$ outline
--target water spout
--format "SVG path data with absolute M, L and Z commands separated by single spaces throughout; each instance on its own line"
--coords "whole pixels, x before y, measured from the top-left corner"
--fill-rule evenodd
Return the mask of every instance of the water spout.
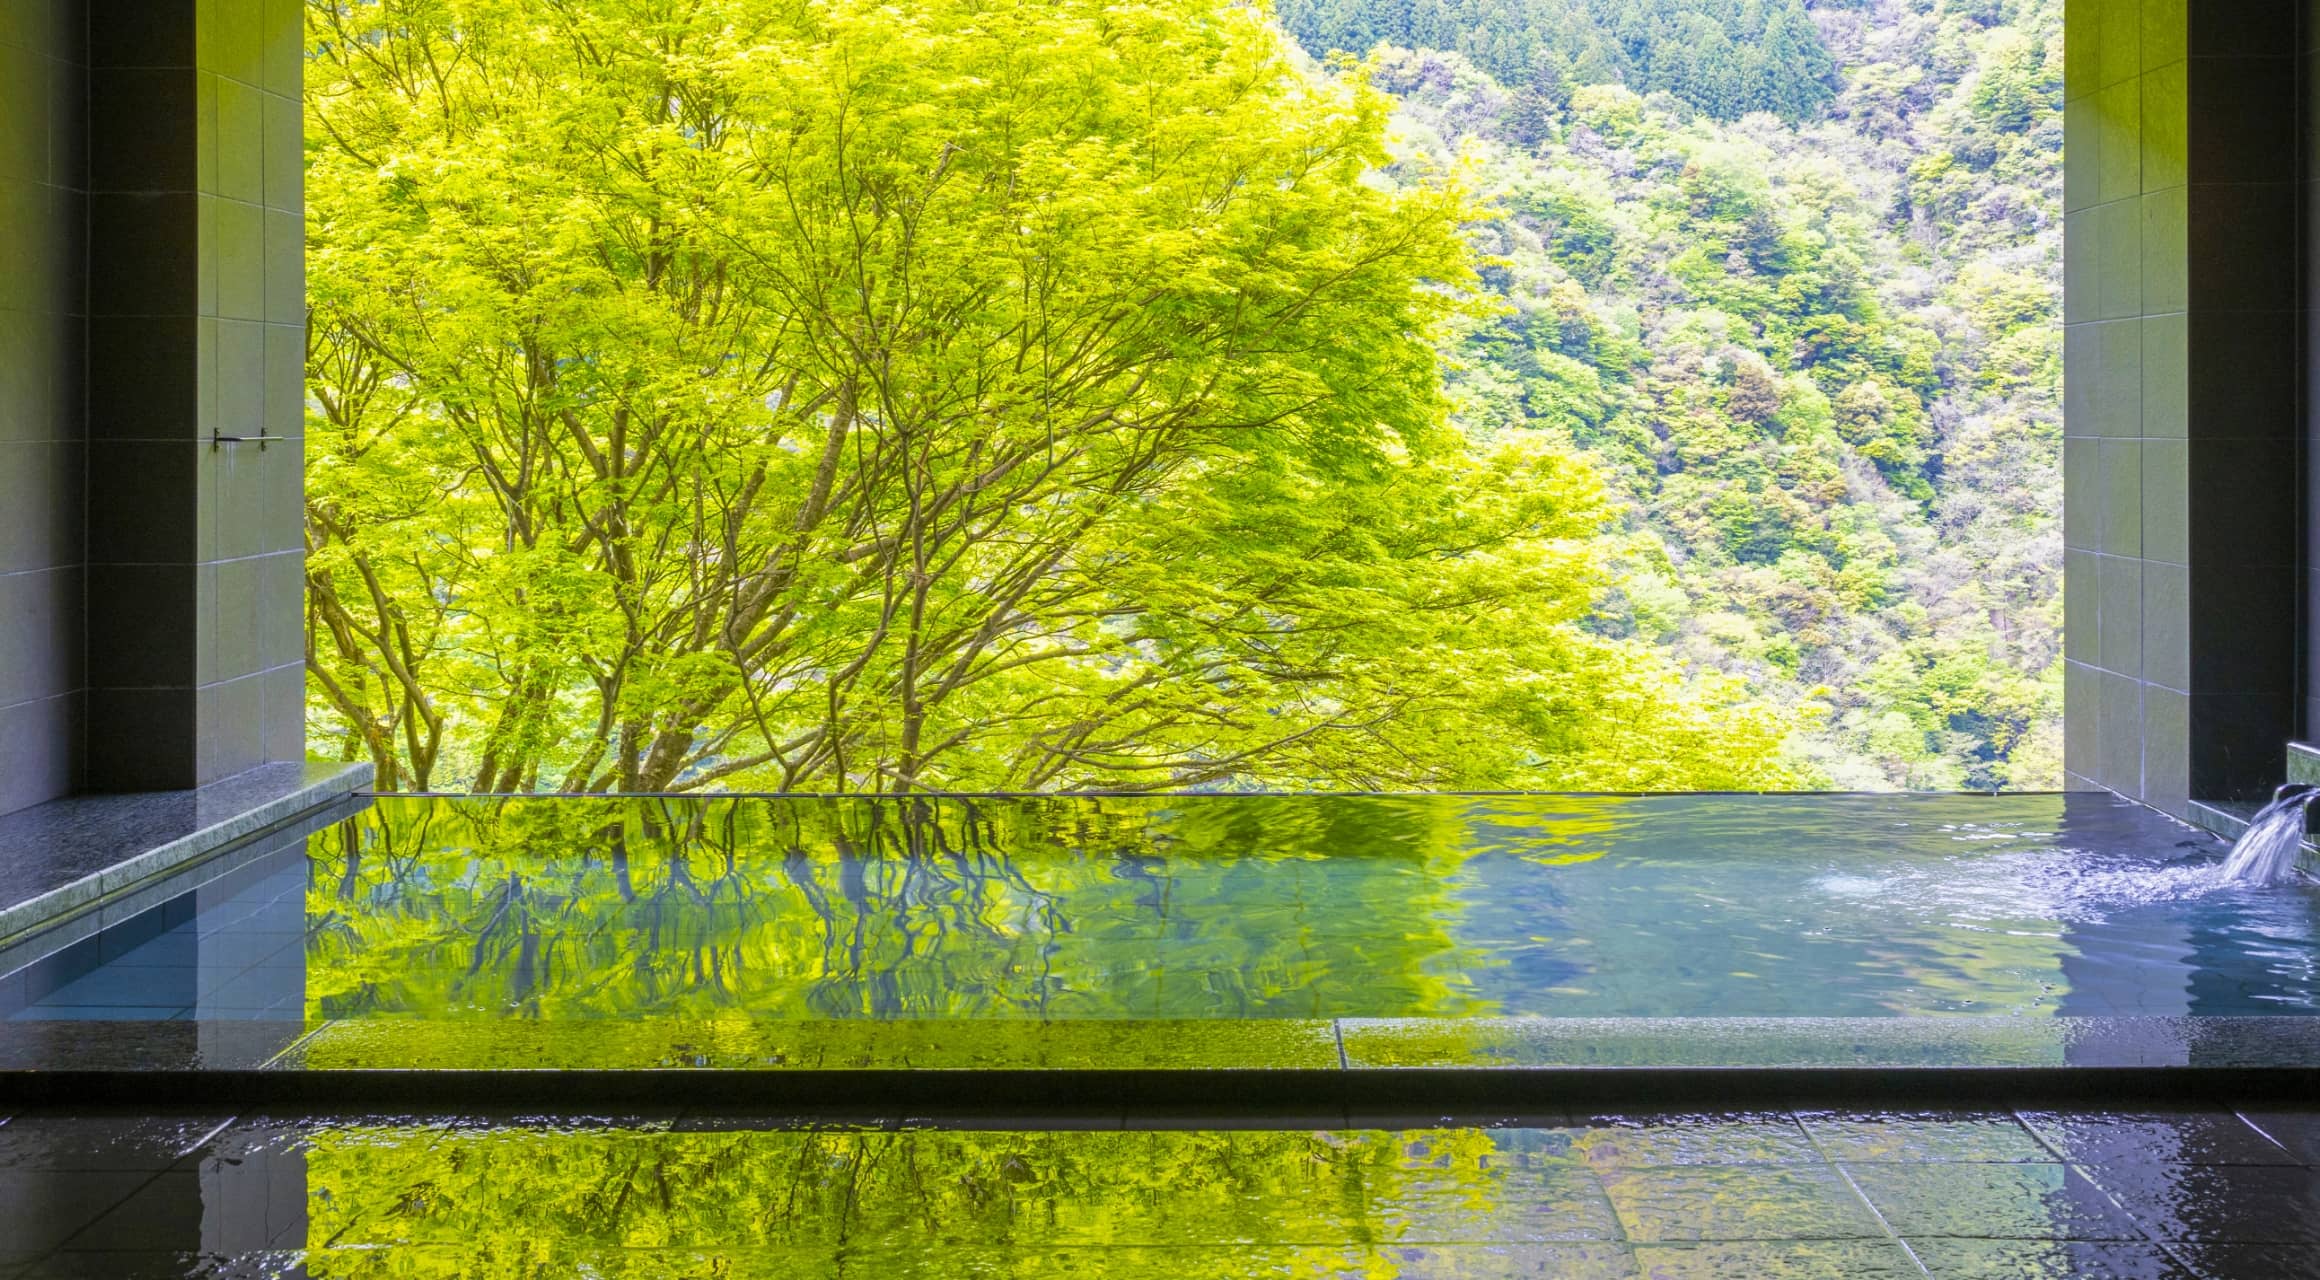
M 2220 872 L 2220 879 L 2227 883 L 2277 884 L 2294 877 L 2306 824 L 2307 809 L 2320 797 L 2320 787 L 2301 784 L 2286 784 L 2277 789 L 2272 800 L 2258 812 L 2230 850 Z

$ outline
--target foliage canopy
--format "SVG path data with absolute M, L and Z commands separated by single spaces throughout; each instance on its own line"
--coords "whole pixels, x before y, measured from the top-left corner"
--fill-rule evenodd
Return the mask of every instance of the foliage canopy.
M 1129 6 L 665 0 L 393 0 L 310 8 L 310 669 L 327 736 L 379 765 L 381 787 L 595 790 L 1245 786 L 1674 788 L 1781 785 L 1784 723 L 1719 677 L 1688 678 L 1644 643 L 1586 625 L 1612 575 L 1600 533 L 1613 508 L 1565 432 L 1514 425 L 1484 444 L 1449 421 L 1436 343 L 1475 306 L 1465 227 L 1478 213 L 1452 164 L 1385 183 L 1387 97 L 1353 79 L 1299 71 L 1262 11 L 1183 0 Z

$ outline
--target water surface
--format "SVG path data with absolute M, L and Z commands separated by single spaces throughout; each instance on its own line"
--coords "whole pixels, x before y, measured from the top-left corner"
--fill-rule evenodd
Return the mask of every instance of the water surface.
M 2320 1007 L 2313 893 L 2218 884 L 2217 841 L 2106 796 L 1361 797 L 385 799 L 134 946 L 109 945 L 92 970 L 26 986 L 16 1018 L 993 1020 L 1982 1015 L 2307 1014 Z

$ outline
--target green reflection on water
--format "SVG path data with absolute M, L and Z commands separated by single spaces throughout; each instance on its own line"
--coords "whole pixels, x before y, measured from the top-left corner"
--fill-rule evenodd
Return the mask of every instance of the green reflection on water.
M 1247 796 L 1222 805 L 1027 799 L 894 802 L 762 799 L 577 801 L 391 800 L 316 841 L 309 902 L 308 1013 L 315 1018 L 420 1017 L 862 1019 L 1047 1019 L 1324 1018 L 1346 1013 L 1452 1017 L 1495 1011 L 1474 985 L 1493 957 L 1456 941 L 1458 873 L 1475 849 L 1460 806 L 1416 801 Z M 1564 857 L 1589 824 L 1577 813 L 1548 839 Z
M 1503 1274 L 1510 1247 L 1583 1262 L 1588 1243 L 1620 1240 L 1618 1217 L 1585 1156 L 1590 1135 L 1570 1130 L 1375 1132 L 954 1132 L 658 1132 L 345 1128 L 314 1134 L 306 1155 L 311 1275 L 679 1276 L 1160 1275 L 1185 1277 L 1446 1274 L 1444 1259 L 1463 1258 L 1476 1274 Z M 1624 1260 L 1625 1250 L 1613 1244 L 1598 1255 Z
M 313 1050 L 348 1061 L 631 1066 L 701 1055 L 739 1064 L 1056 1065 L 1105 1059 L 1184 1066 L 1220 1061 L 1182 1028 L 1205 1020 L 1321 1023 L 1333 1018 L 1726 1018 L 2275 1013 L 2313 1009 L 2314 909 L 2302 895 L 2216 893 L 2204 846 L 2145 812 L 2099 798 L 2029 797 L 1061 797 L 392 799 L 311 843 L 303 1013 L 338 1025 Z M 1311 1051 L 1309 1030 L 1281 1026 L 1283 1064 Z M 574 1028 L 600 1027 L 601 1054 Z

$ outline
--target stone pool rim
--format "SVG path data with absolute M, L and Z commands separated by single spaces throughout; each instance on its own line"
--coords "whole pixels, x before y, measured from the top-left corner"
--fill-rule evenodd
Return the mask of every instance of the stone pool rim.
M 661 1038 L 677 1053 L 608 1060 L 598 1024 L 388 1019 L 308 1025 L 251 1023 L 32 1023 L 0 1049 L 0 1101 L 20 1105 L 145 1103 L 518 1105 L 553 1097 L 568 1105 L 646 1105 L 676 1101 L 788 1109 L 865 1108 L 907 1116 L 931 1109 L 974 1113 L 1119 1106 L 1210 1107 L 1229 1113 L 1316 1107 L 1325 1110 L 1521 1109 L 1580 1101 L 1639 1104 L 1715 1101 L 1724 1106 L 1804 1100 L 1959 1106 L 2031 1099 L 2182 1099 L 2224 1095 L 2308 1098 L 2320 1085 L 2320 1017 L 1977 1018 L 1971 1017 L 1819 1019 L 1339 1019 L 1272 1028 L 1337 1044 L 1337 1061 L 1282 1055 L 1279 1039 L 1252 1034 L 1250 1055 L 1211 1052 L 1182 1066 L 1051 1052 L 1107 1027 L 1102 1021 L 1011 1023 L 1025 1052 L 967 1063 L 751 1059 L 744 1046 L 794 1039 L 800 1023 L 726 1023 L 726 1056 L 703 1052 L 701 1025 L 623 1027 L 631 1048 Z M 505 1053 L 528 1025 L 543 1052 L 489 1062 L 427 1053 L 451 1043 Z M 1463 1041 L 1474 1050 L 1461 1056 L 1440 1047 Z M 1229 1047 L 1232 1026 L 1211 1029 Z

